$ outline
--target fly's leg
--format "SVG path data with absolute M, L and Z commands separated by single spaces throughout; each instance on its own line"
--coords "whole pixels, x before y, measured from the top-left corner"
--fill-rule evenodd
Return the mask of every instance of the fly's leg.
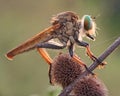
M 49 65 L 51 65 L 53 60 L 51 58 L 44 48 L 37 48 L 37 49 L 39 53 Z
M 71 41 L 70 44 L 68 47 L 70 56 L 71 56 L 74 61 L 81 65 L 85 67 L 85 69 L 93 75 L 95 74 L 91 72 L 86 65 L 78 56 L 74 55 L 73 56 L 74 50 L 74 45 Z
M 86 52 L 89 57 L 94 61 L 96 60 L 100 65 L 98 67 L 99 69 L 104 68 L 104 66 L 108 63 L 104 62 L 101 62 L 101 61 L 97 59 L 98 58 L 94 56 L 90 49 L 89 45 L 87 46 L 86 47 Z
M 54 44 L 49 42 L 44 42 L 46 43 L 40 43 L 35 46 L 38 48 L 43 48 L 56 49 L 62 49 L 66 47 L 66 45 L 59 45 L 55 42 Z
M 96 75 L 91 71 L 90 71 L 86 65 L 78 56 L 74 55 L 73 58 L 74 61 L 85 67 L 86 70 L 93 75 Z
M 86 52 L 89 57 L 94 61 L 97 59 L 93 54 L 91 51 L 88 43 L 82 41 L 76 40 L 76 43 L 80 46 L 82 46 L 86 48 Z
M 49 81 L 51 85 L 52 83 L 51 74 L 50 74 L 53 60 L 52 59 L 49 55 L 44 48 L 37 48 L 37 49 L 39 53 L 45 60 L 50 66 L 49 67 L 49 75 L 48 73 L 49 77 Z
M 89 57 L 94 61 L 98 59 L 95 57 L 90 49 L 90 46 L 88 45 L 84 47 L 86 47 L 86 52 Z
M 66 47 L 66 45 L 60 46 L 55 43 L 53 44 L 49 43 L 51 42 L 48 42 L 44 43 L 40 43 L 35 46 L 37 47 L 39 54 L 40 52 L 40 54 L 50 66 L 49 69 L 49 80 L 50 84 L 52 84 L 51 73 L 50 74 L 52 65 L 53 60 L 51 59 L 49 55 L 44 48 L 57 49 L 64 49 L 62 48 Z M 55 44 L 56 44 L 56 45 L 55 46 Z
M 102 66 L 106 65 L 106 63 L 99 61 L 96 56 L 94 56 L 90 49 L 90 47 L 88 43 L 82 41 L 76 40 L 76 42 L 77 44 L 86 48 L 86 52 L 89 57 L 94 61 L 96 61 L 102 64 L 100 65 Z
M 68 47 L 69 53 L 71 57 L 73 57 L 74 51 L 74 44 L 70 42 L 70 45 Z

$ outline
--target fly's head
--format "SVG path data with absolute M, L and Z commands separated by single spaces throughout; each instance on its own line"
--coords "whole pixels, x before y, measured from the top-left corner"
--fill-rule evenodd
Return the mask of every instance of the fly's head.
M 92 18 L 92 17 L 88 15 L 84 15 L 81 20 L 81 26 L 80 33 L 81 37 L 87 36 L 89 38 L 93 40 L 95 40 L 95 38 L 94 38 L 96 34 L 95 35 L 96 27 L 96 23 L 94 21 L 95 18 Z

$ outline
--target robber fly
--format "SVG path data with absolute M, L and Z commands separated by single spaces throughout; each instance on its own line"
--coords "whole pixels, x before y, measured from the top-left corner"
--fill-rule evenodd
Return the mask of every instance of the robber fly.
M 94 19 L 95 19 L 88 15 L 84 15 L 80 20 L 79 16 L 75 13 L 70 11 L 66 11 L 68 12 L 63 12 L 56 15 L 57 16 L 52 17 L 51 22 L 51 26 L 48 28 L 42 31 L 25 42 L 7 53 L 6 55 L 8 59 L 13 59 L 14 56 L 27 51 L 37 48 L 39 49 L 39 51 L 44 58 L 48 57 L 47 56 L 47 53 L 41 48 L 58 49 L 62 49 L 66 47 L 68 48 L 70 56 L 73 57 L 74 57 L 74 45 L 77 44 L 77 45 L 85 47 L 87 49 L 86 51 L 88 55 L 93 61 L 97 59 L 90 50 L 89 44 L 81 39 L 85 36 L 93 40 L 95 40 L 95 36 L 96 26 Z M 60 43 L 55 42 L 55 41 L 53 40 L 57 38 L 60 42 Z

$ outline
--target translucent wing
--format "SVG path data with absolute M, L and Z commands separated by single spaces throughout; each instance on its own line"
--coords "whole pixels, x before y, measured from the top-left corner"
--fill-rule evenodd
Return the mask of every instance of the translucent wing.
M 54 33 L 54 30 L 59 28 L 60 26 L 60 24 L 55 24 L 57 25 L 54 25 L 42 31 L 31 38 L 22 44 L 10 51 L 6 54 L 6 57 L 11 60 L 12 60 L 15 55 L 28 51 L 31 49 L 32 49 L 36 46 L 35 45 L 41 42 L 44 42 L 51 39 Z

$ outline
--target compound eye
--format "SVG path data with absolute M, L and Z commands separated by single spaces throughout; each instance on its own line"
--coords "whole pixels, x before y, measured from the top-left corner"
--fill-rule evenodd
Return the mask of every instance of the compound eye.
M 92 20 L 90 16 L 88 15 L 87 14 L 84 18 L 84 29 L 88 31 L 88 30 L 92 29 Z

